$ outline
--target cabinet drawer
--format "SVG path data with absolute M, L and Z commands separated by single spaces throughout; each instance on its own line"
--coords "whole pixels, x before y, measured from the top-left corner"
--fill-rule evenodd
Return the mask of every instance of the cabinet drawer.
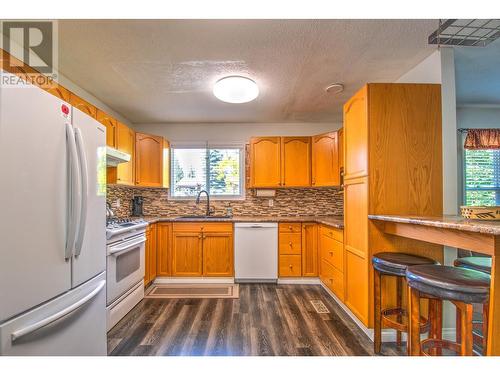
M 302 228 L 302 224 L 300 223 L 280 223 L 279 226 L 279 232 L 284 233 L 299 233 L 300 235 Z
M 301 233 L 279 233 L 279 254 L 300 255 L 302 251 L 301 240 Z
M 341 229 L 331 227 L 327 226 L 321 226 L 320 234 L 331 238 L 343 243 L 343 230 Z
M 279 255 L 279 277 L 294 277 L 301 276 L 302 272 L 301 271 L 301 255 Z
M 202 222 L 189 222 L 177 223 L 173 222 L 173 231 L 178 232 L 232 232 L 232 223 L 224 223 Z
M 320 268 L 321 266 L 320 279 L 340 300 L 344 301 L 344 274 L 331 265 L 330 263 L 322 259 Z
M 344 268 L 344 256 L 343 245 L 342 243 L 327 236 L 322 235 L 320 239 L 320 243 L 321 259 L 326 261 L 335 267 L 340 271 L 343 272 Z

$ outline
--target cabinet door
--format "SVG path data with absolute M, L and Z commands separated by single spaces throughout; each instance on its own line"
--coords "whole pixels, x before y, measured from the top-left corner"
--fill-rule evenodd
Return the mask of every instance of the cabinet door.
M 312 137 L 312 185 L 317 187 L 326 186 L 336 186 L 340 185 L 339 159 L 338 142 L 338 135 L 336 131 Z
M 171 223 L 158 223 L 156 228 L 157 232 L 157 241 L 156 245 L 157 251 L 157 276 L 171 276 L 171 231 L 172 227 Z
M 135 151 L 135 182 L 137 186 L 154 187 L 163 187 L 163 138 L 160 136 L 156 136 L 140 133 L 136 133 Z
M 55 85 L 46 89 L 46 91 L 64 101 L 69 102 L 71 94 L 69 90 L 60 85 Z
M 111 147 L 116 148 L 116 141 L 117 133 L 116 135 L 117 120 L 111 116 L 101 110 L 97 109 L 96 119 L 101 123 L 106 126 L 106 145 Z
M 131 158 L 129 162 L 123 163 L 118 164 L 117 168 L 117 172 L 116 183 L 119 184 L 130 185 L 134 185 L 134 163 L 135 157 L 134 153 L 135 139 L 135 132 L 121 122 L 117 122 L 117 127 L 116 148 L 119 150 L 131 155 Z
M 302 226 L 302 276 L 318 276 L 318 226 L 314 223 L 304 223 Z
M 150 234 L 148 240 L 150 244 L 149 255 L 149 274 L 150 282 L 155 280 L 157 276 L 157 224 L 153 224 L 151 227 Z
M 151 280 L 150 257 L 151 259 L 151 228 L 152 227 L 148 226 L 145 233 L 146 237 L 145 248 L 145 266 L 144 285 L 148 285 Z
M 368 175 L 368 92 L 367 86 L 356 93 L 344 106 L 344 122 L 343 133 L 345 150 L 344 151 L 345 156 L 344 165 L 344 178 L 347 179 L 365 176 Z
M 252 187 L 281 187 L 281 164 L 280 141 L 280 137 L 258 137 L 250 139 L 250 170 Z
M 232 233 L 203 233 L 203 276 L 216 276 L 220 277 L 229 276 L 233 276 L 234 272 L 233 259 L 233 237 Z
M 71 93 L 70 98 L 70 104 L 75 108 L 81 111 L 89 116 L 93 118 L 96 118 L 97 108 L 83 99 L 73 93 Z
M 203 272 L 202 265 L 202 234 L 199 232 L 173 232 L 172 247 L 172 276 L 201 276 Z
M 345 303 L 365 325 L 368 325 L 369 318 L 368 313 L 369 296 L 368 292 L 369 276 L 368 228 L 368 177 L 361 178 L 345 181 L 344 192 L 345 205 L 344 214 L 345 225 L 344 234 L 345 264 L 345 275 L 346 279 L 345 290 Z
M 282 185 L 288 187 L 302 187 L 311 185 L 311 137 L 282 137 L 281 140 Z

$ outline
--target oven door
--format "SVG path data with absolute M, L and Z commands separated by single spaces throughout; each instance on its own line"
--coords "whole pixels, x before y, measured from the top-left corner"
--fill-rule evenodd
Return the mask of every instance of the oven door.
M 114 244 L 108 245 L 107 250 L 107 303 L 108 305 L 124 294 L 144 278 L 145 268 L 145 246 L 146 236 L 142 234 Z

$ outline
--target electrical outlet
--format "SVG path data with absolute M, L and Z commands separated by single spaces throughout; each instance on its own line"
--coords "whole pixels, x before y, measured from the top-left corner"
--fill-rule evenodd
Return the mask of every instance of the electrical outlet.
M 268 205 L 269 207 L 273 207 L 274 205 L 274 199 L 269 199 L 268 201 Z
M 120 208 L 121 204 L 121 200 L 119 197 L 117 200 L 116 198 L 115 204 L 115 208 Z

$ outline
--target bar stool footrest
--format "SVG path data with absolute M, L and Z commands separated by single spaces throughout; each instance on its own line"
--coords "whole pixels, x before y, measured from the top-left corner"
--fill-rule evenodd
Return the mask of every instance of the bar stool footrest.
M 433 356 L 432 352 L 435 350 L 440 355 L 443 349 L 448 350 L 453 352 L 459 356 L 461 355 L 461 345 L 455 342 L 449 340 L 430 338 L 421 341 L 421 353 L 425 356 Z
M 381 311 L 382 322 L 382 326 L 383 326 L 397 330 L 401 332 L 408 332 L 407 317 L 407 312 L 404 308 L 398 307 L 393 308 L 388 308 Z M 420 316 L 420 330 L 422 334 L 428 331 L 430 327 L 430 323 L 426 317 Z

